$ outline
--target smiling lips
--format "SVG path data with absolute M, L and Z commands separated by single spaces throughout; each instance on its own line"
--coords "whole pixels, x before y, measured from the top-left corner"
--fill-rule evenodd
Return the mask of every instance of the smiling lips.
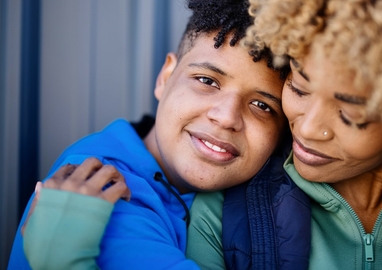
M 219 141 L 203 133 L 199 133 L 189 132 L 194 145 L 204 156 L 212 160 L 219 162 L 225 162 L 230 161 L 237 157 L 240 153 L 234 146 L 229 143 Z
M 315 150 L 310 149 L 305 147 L 295 138 L 294 137 L 293 145 L 293 149 L 294 155 L 298 160 L 307 165 L 314 166 L 319 166 L 328 164 L 336 160 L 335 158 L 326 155 Z

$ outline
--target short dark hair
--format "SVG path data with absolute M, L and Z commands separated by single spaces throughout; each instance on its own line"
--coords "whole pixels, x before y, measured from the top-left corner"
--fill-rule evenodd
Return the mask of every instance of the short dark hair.
M 182 37 L 177 54 L 179 60 L 194 46 L 194 42 L 200 34 L 205 33 L 209 34 L 213 32 L 218 31 L 214 39 L 215 42 L 214 46 L 217 50 L 224 42 L 229 34 L 231 39 L 229 42 L 230 46 L 235 46 L 246 34 L 247 28 L 253 24 L 254 19 L 249 13 L 249 4 L 248 0 L 187 0 L 188 6 L 192 13 Z M 285 79 L 290 70 L 289 65 L 281 68 L 274 68 L 272 60 L 272 56 L 269 49 L 266 48 L 260 52 L 258 51 L 254 55 L 249 49 L 249 53 L 255 62 L 263 59 L 267 60 L 268 67 L 280 71 L 280 78 Z

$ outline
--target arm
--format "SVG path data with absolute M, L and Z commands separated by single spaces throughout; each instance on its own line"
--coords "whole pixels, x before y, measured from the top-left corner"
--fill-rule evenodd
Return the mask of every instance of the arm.
M 131 196 L 122 176 L 113 166 L 104 166 L 98 159 L 90 158 L 77 168 L 73 165 L 67 165 L 62 167 L 49 179 L 45 183 L 35 208 L 31 208 L 31 213 L 24 230 L 24 248 L 31 267 L 35 269 L 98 269 L 94 259 L 99 253 L 99 244 L 113 208 L 113 203 L 121 196 Z M 101 189 L 111 181 L 115 184 L 105 190 Z
M 172 218 L 173 213 L 163 206 L 161 199 L 145 181 L 134 179 L 134 175 L 123 172 L 130 182 L 135 195 L 129 203 L 119 200 L 115 206 L 104 233 L 100 225 L 98 229 L 93 229 L 98 225 L 89 219 L 82 224 L 88 224 L 82 226 L 84 233 L 76 233 L 63 223 L 69 221 L 74 225 L 77 231 L 77 220 L 83 222 L 86 217 L 73 211 L 64 212 L 74 199 L 73 195 L 68 199 L 64 199 L 64 205 L 57 205 L 58 198 L 53 198 L 56 209 L 49 210 L 45 207 L 45 211 L 52 211 L 60 217 L 59 222 L 54 220 L 54 215 L 42 213 L 41 217 L 32 215 L 30 221 L 34 218 L 49 228 L 45 231 L 47 240 L 57 244 L 57 239 L 63 240 L 64 244 L 57 245 L 45 250 L 45 254 L 40 253 L 32 247 L 36 245 L 36 241 L 45 241 L 41 236 L 33 238 L 34 233 L 27 224 L 25 232 L 30 238 L 25 237 L 25 241 L 29 241 L 31 248 L 26 251 L 28 258 L 35 257 L 39 267 L 57 269 L 58 261 L 63 268 L 78 269 L 88 268 L 93 269 L 98 266 L 102 269 L 118 269 L 129 268 L 150 269 L 154 268 L 163 269 L 199 269 L 195 263 L 185 258 L 184 251 L 184 241 L 179 241 L 180 233 L 185 232 L 185 222 L 180 217 Z M 52 202 L 42 196 L 45 202 L 45 206 L 53 206 Z M 74 182 L 76 178 L 69 178 L 61 183 Z M 90 207 L 84 208 L 87 212 L 96 207 L 90 203 Z M 43 202 L 38 209 L 39 202 L 36 207 L 36 211 L 44 207 Z M 149 205 L 143 198 L 151 197 Z M 67 218 L 70 213 L 76 221 Z M 89 206 L 89 202 L 84 202 L 84 206 Z M 81 189 L 71 187 L 68 189 L 79 190 Z M 91 183 L 88 179 L 82 183 Z M 49 243 L 41 245 L 50 247 Z M 91 234 L 93 230 L 99 232 Z M 34 226 L 40 228 L 44 225 Z M 104 227 L 108 222 L 103 222 Z M 82 246 L 84 242 L 88 246 Z M 55 221 L 57 226 L 53 226 Z M 61 255 L 65 251 L 65 256 Z
M 98 269 L 95 259 L 99 254 L 99 244 L 113 208 L 113 204 L 101 199 L 89 196 L 84 196 L 79 194 L 52 189 L 43 188 L 38 203 L 33 213 L 29 219 L 24 234 L 24 250 L 30 264 L 33 269 Z

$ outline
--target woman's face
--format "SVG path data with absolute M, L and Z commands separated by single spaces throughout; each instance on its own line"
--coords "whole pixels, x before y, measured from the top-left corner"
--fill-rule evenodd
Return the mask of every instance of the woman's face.
M 346 76 L 341 68 L 332 64 L 329 60 L 319 55 L 311 53 L 302 63 L 302 71 L 297 69 L 297 63 L 291 60 L 292 71 L 284 86 L 282 97 L 283 109 L 288 119 L 294 139 L 293 144 L 293 160 L 296 168 L 300 175 L 309 181 L 335 183 L 343 180 L 361 176 L 367 172 L 373 173 L 382 172 L 382 124 L 379 117 L 370 115 L 365 118 L 366 112 L 366 103 L 370 95 L 367 86 L 363 89 L 355 89 L 351 74 Z

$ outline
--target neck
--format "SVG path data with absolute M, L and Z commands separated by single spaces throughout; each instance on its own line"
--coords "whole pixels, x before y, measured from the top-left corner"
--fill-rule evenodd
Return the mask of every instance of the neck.
M 346 180 L 331 184 L 334 189 L 346 200 L 356 213 L 360 219 L 367 233 L 371 232 L 382 208 L 382 167 L 380 166 L 379 168 Z
M 161 167 L 167 178 L 167 179 L 171 179 L 169 177 L 169 175 L 162 161 L 162 160 L 158 146 L 155 131 L 155 123 L 154 125 L 150 131 L 144 139 L 144 143 L 149 152 L 153 155 L 155 159 L 158 163 L 160 167 Z

